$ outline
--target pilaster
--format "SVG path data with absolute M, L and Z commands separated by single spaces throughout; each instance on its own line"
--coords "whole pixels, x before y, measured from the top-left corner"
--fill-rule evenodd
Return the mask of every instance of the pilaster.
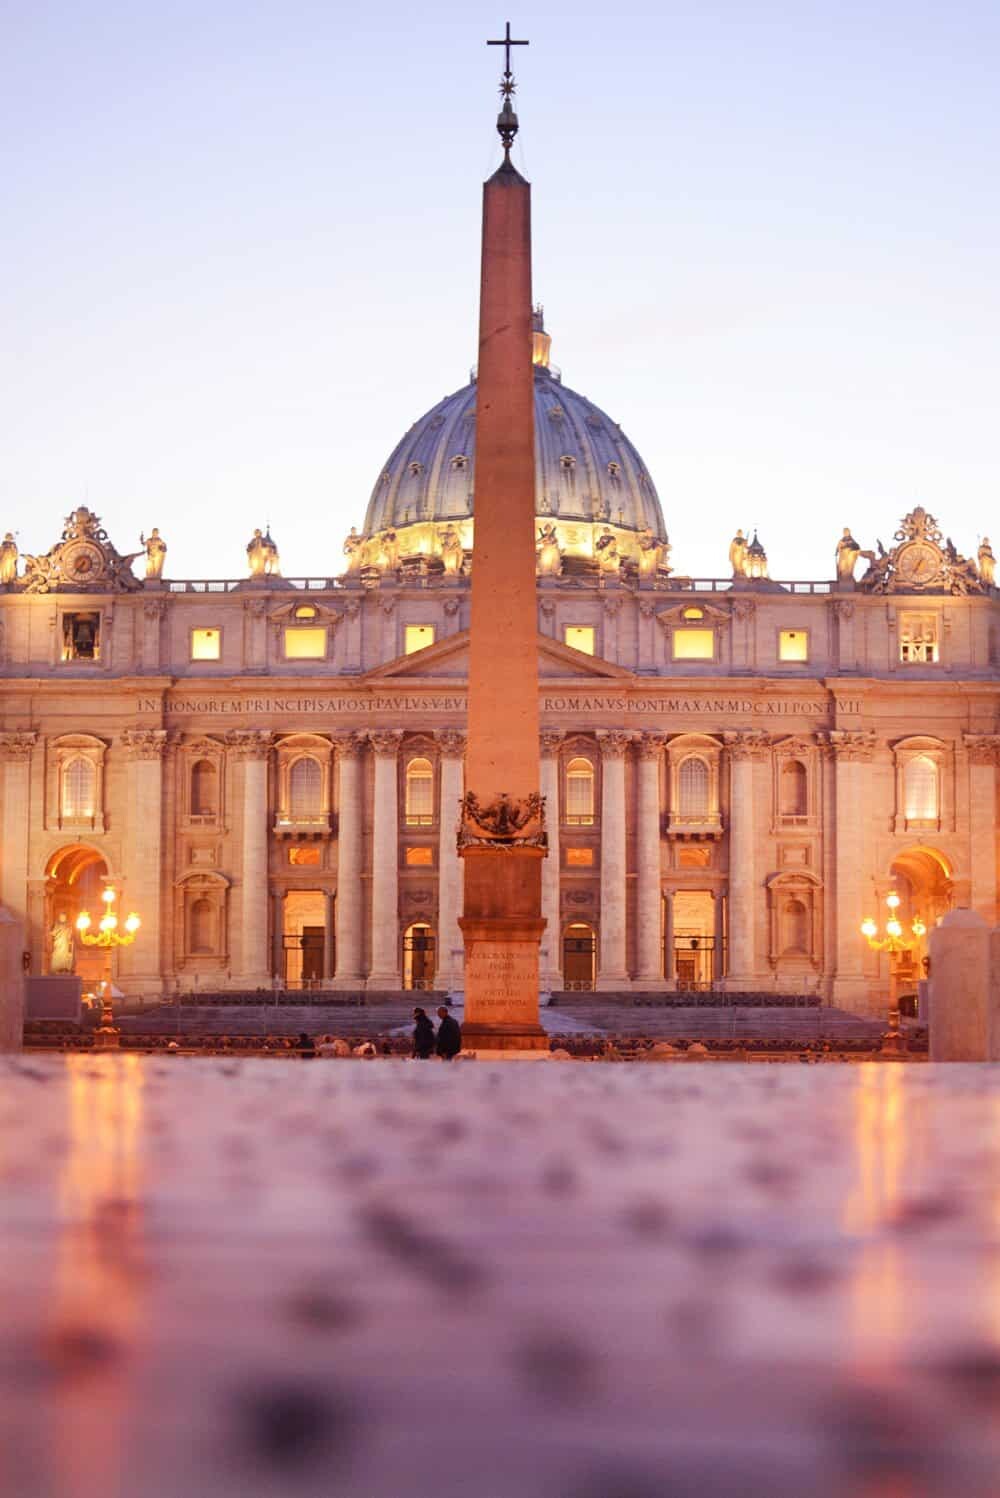
M 463 761 L 466 745 L 465 733 L 452 729 L 438 731 L 437 738 L 441 756 L 440 763 L 438 926 L 438 955 L 436 986 L 448 990 L 461 989 L 463 984 L 464 954 L 462 934 L 458 923 L 462 905 L 462 868 L 457 849 L 456 829 L 460 818 L 464 776 Z
M 241 878 L 237 981 L 243 986 L 251 989 L 271 987 L 269 942 L 268 801 L 268 762 L 272 740 L 271 732 L 234 730 L 226 734 L 226 743 L 231 757 L 243 765 Z
M 542 864 L 541 912 L 546 924 L 541 938 L 539 984 L 541 990 L 548 993 L 563 988 L 561 965 L 560 868 L 561 864 L 560 831 L 559 753 L 564 737 L 562 731 L 544 730 L 540 736 L 540 792 L 544 799 L 547 840 L 547 856 Z
M 162 938 L 163 761 L 168 742 L 167 730 L 137 728 L 124 730 L 121 741 L 126 759 L 126 796 L 127 820 L 125 830 L 124 887 L 121 902 L 124 913 L 137 912 L 142 923 L 134 943 L 119 952 L 119 974 L 124 981 L 148 994 L 163 990 Z
M 764 883 L 755 875 L 755 823 L 754 766 L 770 752 L 770 737 L 766 733 L 751 731 L 723 734 L 730 767 L 728 914 L 728 972 L 725 985 L 729 991 L 752 990 L 759 981 L 756 944 L 757 902 Z
M 832 987 L 832 997 L 835 1003 L 859 1013 L 868 1013 L 871 1008 L 868 981 L 864 974 L 865 944 L 859 929 L 866 913 L 863 907 L 866 883 L 870 873 L 866 834 L 870 793 L 870 766 L 877 744 L 877 735 L 871 730 L 833 730 L 825 735 L 824 741 L 834 760 L 835 856 L 835 902 L 832 907 L 836 929 L 836 970 Z
M 373 991 L 395 990 L 401 987 L 398 906 L 398 788 L 397 759 L 402 730 L 377 730 L 368 735 L 374 755 L 374 800 L 373 813 L 371 966 L 366 987 Z
M 629 979 L 626 963 L 626 821 L 625 774 L 626 754 L 633 737 L 631 733 L 614 730 L 598 733 L 602 759 L 601 846 L 601 907 L 599 957 L 597 989 L 616 991 L 627 986 Z
M 661 828 L 662 814 L 660 797 L 664 734 L 644 733 L 636 739 L 637 761 L 637 826 L 636 849 L 637 895 L 637 968 L 635 986 L 645 990 L 665 988 L 661 918 L 663 902 L 661 890 Z

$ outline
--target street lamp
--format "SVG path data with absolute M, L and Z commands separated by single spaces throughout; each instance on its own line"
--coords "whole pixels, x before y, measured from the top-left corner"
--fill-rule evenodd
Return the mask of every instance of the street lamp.
M 119 1043 L 119 1033 L 113 1024 L 112 999 L 112 953 L 116 948 L 132 944 L 141 923 L 138 915 L 133 912 L 126 918 L 123 929 L 119 930 L 119 919 L 113 908 L 116 897 L 114 888 L 106 887 L 101 896 L 104 906 L 104 913 L 99 922 L 97 932 L 91 933 L 92 920 L 88 911 L 81 911 L 76 922 L 76 928 L 81 940 L 88 946 L 99 946 L 107 953 L 106 972 L 102 996 L 101 1023 L 94 1036 L 95 1046 L 99 1048 L 116 1048 Z
M 906 935 L 897 913 L 902 900 L 896 891 L 891 891 L 885 899 L 889 914 L 885 922 L 885 935 L 880 937 L 878 925 L 872 917 L 867 917 L 859 927 L 871 950 L 879 952 L 885 951 L 894 956 L 909 952 L 927 932 L 926 923 L 917 915 L 910 922 L 910 935 Z M 890 972 L 890 1001 L 889 1030 L 883 1037 L 883 1052 L 898 1055 L 906 1053 L 906 1042 L 900 1028 L 900 1016 L 895 975 Z

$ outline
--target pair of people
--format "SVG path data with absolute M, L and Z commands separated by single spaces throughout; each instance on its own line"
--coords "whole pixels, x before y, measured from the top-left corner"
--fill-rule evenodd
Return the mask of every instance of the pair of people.
M 462 1046 L 461 1027 L 445 1006 L 439 1006 L 437 1012 L 440 1022 L 436 1035 L 433 1024 L 423 1008 L 414 1008 L 413 1057 L 427 1060 L 435 1053 L 444 1060 L 452 1060 L 460 1051 Z

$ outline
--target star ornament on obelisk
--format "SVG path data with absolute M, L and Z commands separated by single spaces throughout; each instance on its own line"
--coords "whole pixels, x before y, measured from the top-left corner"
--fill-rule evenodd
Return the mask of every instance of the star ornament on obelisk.
M 510 100 L 516 87 L 510 68 L 510 47 L 528 43 L 511 38 L 509 22 L 504 40 L 506 64 L 501 85 L 503 104 L 497 123 L 505 160 L 484 186 L 472 574 L 466 784 L 457 840 L 464 867 L 464 909 L 460 921 L 465 947 L 465 1045 L 480 1055 L 547 1051 L 548 1041 L 539 1022 L 539 945 L 545 922 L 541 915 L 541 861 L 546 855 L 544 803 L 540 793 L 535 524 L 535 463 L 530 188 L 510 161 L 510 148 L 519 125 Z

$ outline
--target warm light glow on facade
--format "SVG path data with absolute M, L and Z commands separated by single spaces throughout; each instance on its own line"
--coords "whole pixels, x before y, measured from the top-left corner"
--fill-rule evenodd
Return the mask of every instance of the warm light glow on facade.
M 191 631 L 190 657 L 192 661 L 218 661 L 221 657 L 221 631 L 217 628 L 196 628 Z
M 808 658 L 808 632 L 802 629 L 784 629 L 779 632 L 779 659 L 783 662 L 806 662 Z
M 714 660 L 715 632 L 709 628 L 691 628 L 683 627 L 674 630 L 672 636 L 672 654 L 674 660 Z
M 324 659 L 326 655 L 327 633 L 325 628 L 317 626 L 287 626 L 284 631 L 284 653 L 286 659 Z
M 567 625 L 564 630 L 564 644 L 585 654 L 594 655 L 596 648 L 596 633 L 593 626 L 583 626 Z
M 404 654 L 409 655 L 433 645 L 435 641 L 435 631 L 434 626 L 425 624 L 407 624 L 404 630 Z

